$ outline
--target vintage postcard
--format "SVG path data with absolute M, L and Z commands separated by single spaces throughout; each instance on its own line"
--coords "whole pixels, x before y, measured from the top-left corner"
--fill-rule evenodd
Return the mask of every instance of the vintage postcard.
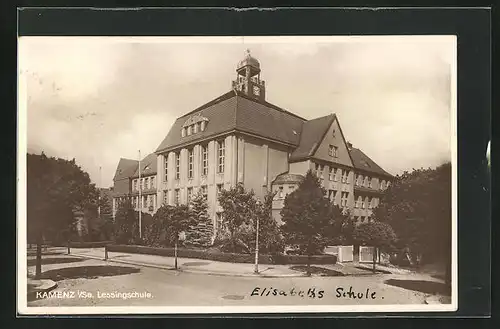
M 105 314 L 373 312 L 450 311 L 457 310 L 457 170 L 456 93 L 457 79 L 456 36 L 407 36 L 193 37 L 19 37 L 18 180 L 18 314 Z

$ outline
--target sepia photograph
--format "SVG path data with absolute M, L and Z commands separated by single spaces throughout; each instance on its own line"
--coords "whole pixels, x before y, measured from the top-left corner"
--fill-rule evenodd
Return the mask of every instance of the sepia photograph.
M 418 312 L 456 311 L 458 303 L 457 232 L 457 99 L 457 36 L 378 36 L 154 37 L 50 37 L 24 36 L 18 38 L 18 208 L 17 293 L 19 314 L 94 314 Z

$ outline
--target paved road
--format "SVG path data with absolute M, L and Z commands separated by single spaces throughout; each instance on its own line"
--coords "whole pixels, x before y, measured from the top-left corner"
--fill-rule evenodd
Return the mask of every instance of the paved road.
M 407 275 L 379 275 L 359 277 L 314 277 L 280 278 L 225 277 L 200 274 L 180 273 L 175 271 L 141 267 L 107 262 L 99 260 L 74 258 L 69 256 L 57 255 L 44 258 L 49 260 L 43 266 L 43 271 L 47 277 L 54 279 L 58 284 L 58 288 L 54 291 L 61 294 L 61 298 L 40 298 L 29 302 L 27 306 L 207 306 L 286 305 L 304 305 L 387 304 L 424 304 L 424 293 L 406 289 L 384 283 L 388 279 L 399 282 L 409 279 Z M 150 294 L 144 298 L 112 298 L 111 293 L 127 293 Z M 366 294 L 368 289 L 368 298 L 349 298 L 349 294 L 337 293 L 339 288 L 349 291 L 351 285 L 353 292 Z M 30 272 L 34 270 L 34 263 L 28 263 Z M 314 289 L 314 296 L 308 293 L 309 289 Z M 419 279 L 415 275 L 410 280 Z M 272 295 L 276 288 L 276 296 Z

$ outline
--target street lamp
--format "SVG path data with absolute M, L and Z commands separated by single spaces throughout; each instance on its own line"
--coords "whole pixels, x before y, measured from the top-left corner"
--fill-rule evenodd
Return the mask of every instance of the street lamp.
M 255 256 L 255 266 L 254 273 L 257 274 L 259 273 L 258 267 L 259 249 L 259 229 L 260 219 L 259 212 L 257 212 L 256 221 L 257 219 L 256 228 L 256 237 Z M 257 206 L 259 209 L 261 204 L 260 201 L 257 201 Z

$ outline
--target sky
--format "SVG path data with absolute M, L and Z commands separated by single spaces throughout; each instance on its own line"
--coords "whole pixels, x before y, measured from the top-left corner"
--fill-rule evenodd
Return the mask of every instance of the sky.
M 336 113 L 346 139 L 393 175 L 414 169 L 432 167 L 451 160 L 452 134 L 452 111 L 455 107 L 452 95 L 452 85 L 456 78 L 456 46 L 454 37 L 406 37 L 282 37 L 192 38 L 24 37 L 19 38 L 19 69 L 21 97 L 25 97 L 26 106 L 19 109 L 19 115 L 26 115 L 27 151 L 75 160 L 99 187 L 110 187 L 120 157 L 138 159 L 140 149 L 142 157 L 156 150 L 176 118 L 231 90 L 231 82 L 236 76 L 236 67 L 248 48 L 261 65 L 261 78 L 266 81 L 266 100 L 308 119 Z

